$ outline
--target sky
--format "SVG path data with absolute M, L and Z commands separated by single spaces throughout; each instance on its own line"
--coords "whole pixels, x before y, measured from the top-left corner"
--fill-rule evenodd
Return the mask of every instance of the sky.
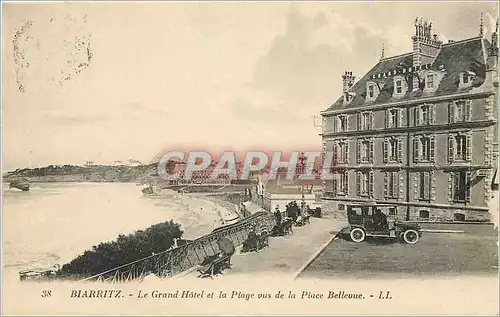
M 213 152 L 229 150 L 305 150 L 321 148 L 320 128 L 314 125 L 314 117 L 336 100 L 342 92 L 341 74 L 348 69 L 359 78 L 379 61 L 383 44 L 386 57 L 410 52 L 413 23 L 417 16 L 433 22 L 434 29 L 443 41 L 471 38 L 479 34 L 480 16 L 483 11 L 486 37 L 490 38 L 497 19 L 497 3 L 491 2 L 438 2 L 418 3 L 374 2 L 370 3 L 328 2 L 227 3 L 222 2 L 102 3 L 2 3 L 2 120 L 3 170 L 59 164 L 82 164 L 89 160 L 102 164 L 134 159 L 149 163 L 170 150 L 204 149 Z

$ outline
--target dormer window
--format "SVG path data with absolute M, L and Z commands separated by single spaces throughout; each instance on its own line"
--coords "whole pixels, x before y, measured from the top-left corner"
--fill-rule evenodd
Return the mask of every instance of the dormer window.
M 459 86 L 460 88 L 469 87 L 471 86 L 475 76 L 475 73 L 468 71 L 460 73 L 460 77 Z
M 370 102 L 375 101 L 378 96 L 380 92 L 381 87 L 375 82 L 371 81 L 366 83 L 366 95 L 365 100 L 366 102 Z
M 462 81 L 465 85 L 466 84 L 469 82 L 469 75 L 466 73 L 465 72 L 462 76 Z
M 427 75 L 425 81 L 426 81 L 426 85 L 425 87 L 430 90 L 434 89 L 434 73 L 433 75 L 432 73 Z
M 401 94 L 402 92 L 402 80 L 398 79 L 397 81 L 396 79 L 396 94 Z
M 393 96 L 397 98 L 402 97 L 406 94 L 407 90 L 407 86 L 404 77 L 398 75 L 394 77 L 394 87 Z
M 356 94 L 353 92 L 346 92 L 344 95 L 344 103 L 347 104 L 351 102 L 354 98 Z

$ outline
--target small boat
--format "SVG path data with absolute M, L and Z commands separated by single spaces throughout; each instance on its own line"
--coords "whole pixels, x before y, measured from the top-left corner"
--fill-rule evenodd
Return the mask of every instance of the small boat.
M 57 264 L 52 267 L 52 268 L 43 269 L 37 268 L 39 269 L 34 269 L 24 270 L 19 272 L 21 282 L 22 281 L 30 280 L 31 281 L 36 280 L 40 281 L 41 280 L 49 280 L 55 278 L 60 268 L 61 267 Z
M 147 187 L 142 189 L 142 193 L 145 195 L 153 195 L 155 192 L 155 188 L 154 190 L 153 186 L 149 186 Z
M 22 178 L 20 179 L 16 179 L 11 181 L 9 185 L 9 189 L 11 188 L 15 188 L 19 189 L 23 191 L 29 191 L 30 187 L 30 184 L 28 179 L 26 178 Z

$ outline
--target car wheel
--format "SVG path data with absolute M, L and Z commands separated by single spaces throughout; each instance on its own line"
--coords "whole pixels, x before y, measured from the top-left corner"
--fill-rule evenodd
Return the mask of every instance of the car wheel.
M 365 234 L 364 230 L 363 230 L 360 228 L 355 228 L 351 230 L 350 235 L 352 241 L 358 243 L 364 241 L 366 235 Z
M 404 232 L 403 237 L 404 241 L 408 244 L 415 244 L 419 240 L 419 236 L 418 232 L 412 229 L 409 229 Z

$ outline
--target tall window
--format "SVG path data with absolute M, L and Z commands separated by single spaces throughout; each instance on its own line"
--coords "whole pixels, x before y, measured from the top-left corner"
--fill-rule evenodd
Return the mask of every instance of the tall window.
M 389 109 L 387 115 L 387 127 L 390 128 L 394 128 L 398 127 L 399 120 L 398 119 L 399 113 L 398 109 Z
M 456 154 L 455 158 L 456 160 L 465 161 L 466 159 L 467 152 L 466 137 L 465 135 L 458 135 L 455 137 L 456 141 Z
M 385 197 L 388 198 L 397 198 L 399 193 L 399 172 L 395 171 L 389 171 L 385 173 Z
M 362 128 L 365 129 L 369 129 L 370 123 L 370 113 L 366 112 L 362 114 Z
M 425 105 L 421 107 L 421 124 L 425 125 L 429 124 L 429 106 L 427 105 Z
M 347 117 L 346 115 L 339 115 L 338 118 L 338 132 L 346 132 L 348 128 Z
M 433 124 L 435 115 L 434 112 L 434 105 L 423 104 L 425 105 L 416 106 L 414 109 L 414 122 L 415 126 L 423 126 Z
M 371 196 L 373 195 L 374 185 L 374 175 L 373 171 L 363 170 L 365 171 L 358 171 L 357 174 L 357 192 L 358 196 Z
M 420 160 L 423 161 L 429 161 L 430 147 L 430 139 L 427 137 L 422 137 L 420 141 L 421 143 L 421 149 Z
M 401 94 L 402 92 L 402 80 L 396 80 L 396 92 L 397 94 Z
M 340 171 L 336 171 L 334 172 L 333 183 L 333 189 L 335 194 L 338 195 L 348 195 L 348 171 L 346 170 L 342 170 Z
M 426 88 L 429 89 L 433 89 L 434 87 L 434 75 L 432 74 L 428 74 L 426 77 Z
M 391 139 L 389 142 L 390 146 L 390 150 L 389 155 L 390 153 L 389 160 L 390 161 L 397 161 L 398 159 L 398 140 L 396 139 Z
M 461 100 L 454 102 L 450 103 L 449 108 L 449 121 L 450 123 L 461 122 L 466 122 L 471 121 L 472 117 L 471 106 L 471 102 L 468 100 Z
M 419 200 L 430 200 L 430 193 L 431 187 L 430 180 L 431 182 L 430 172 L 420 172 L 419 174 L 419 178 L 418 187 L 419 193 L 418 198 L 419 196 Z
M 340 141 L 335 141 L 334 146 L 334 158 L 335 162 L 340 163 L 348 163 L 349 153 L 349 145 L 347 140 L 338 140 Z
M 365 140 L 366 141 L 363 141 L 361 146 L 362 152 L 362 161 L 364 162 L 368 162 L 369 160 L 370 153 L 369 150 L 369 141 Z
M 358 139 L 357 150 L 357 162 L 360 163 L 364 163 L 373 162 L 373 139 Z
M 470 132 L 461 132 L 463 133 L 451 134 L 448 137 L 448 142 L 449 150 L 448 148 L 449 156 L 449 162 L 451 163 L 456 161 L 459 162 L 470 162 L 472 158 L 472 136 Z
M 364 112 L 358 113 L 357 117 L 358 119 L 358 130 L 371 130 L 373 127 L 373 113 L 369 111 Z
M 435 158 L 435 136 L 423 135 L 425 136 L 415 136 L 414 141 L 414 162 L 433 162 Z
M 470 201 L 470 172 L 466 171 L 459 171 L 451 173 L 451 179 L 452 197 L 453 201 L 457 202 L 461 202 Z
M 402 155 L 402 143 L 401 145 L 402 140 L 398 138 L 389 137 L 384 140 L 383 148 L 384 162 L 384 163 L 391 162 L 396 162 L 401 161 Z

